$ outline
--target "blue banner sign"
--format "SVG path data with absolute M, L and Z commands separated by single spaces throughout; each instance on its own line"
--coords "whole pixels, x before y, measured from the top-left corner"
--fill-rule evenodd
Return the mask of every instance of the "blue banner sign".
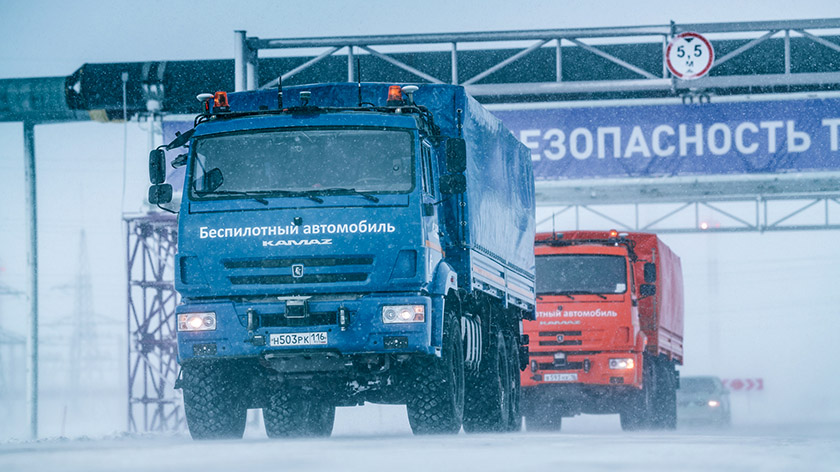
M 498 110 L 494 112 L 531 151 L 536 180 L 547 180 L 616 177 L 640 177 L 830 171 L 840 170 L 840 99 L 810 99 L 693 104 L 654 105 Z

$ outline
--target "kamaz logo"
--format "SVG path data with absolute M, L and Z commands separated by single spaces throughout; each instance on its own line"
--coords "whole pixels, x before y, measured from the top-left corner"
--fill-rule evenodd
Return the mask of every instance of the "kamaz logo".
M 304 272 L 304 265 L 302 264 L 294 264 L 291 266 L 292 272 L 292 276 L 295 278 L 300 278 L 303 276 Z
M 293 240 L 263 241 L 263 247 L 288 246 L 298 246 L 321 245 L 332 245 L 333 240 L 331 238 L 327 239 L 315 239 Z

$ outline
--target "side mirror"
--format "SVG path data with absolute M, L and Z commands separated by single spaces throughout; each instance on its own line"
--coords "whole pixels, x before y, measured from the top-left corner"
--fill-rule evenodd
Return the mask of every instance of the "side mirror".
M 656 286 L 652 284 L 642 284 L 640 287 L 640 294 L 641 298 L 645 298 L 653 296 L 656 294 Z
M 150 152 L 149 157 L 149 174 L 150 182 L 155 185 L 163 183 L 165 180 L 165 152 L 161 149 L 155 149 Z
M 449 138 L 446 142 L 446 171 L 452 173 L 461 173 L 465 171 L 467 166 L 466 153 L 466 144 L 464 139 L 460 138 Z
M 656 265 L 653 263 L 645 263 L 643 268 L 644 274 L 644 281 L 647 283 L 652 283 L 656 282 Z
M 440 179 L 440 193 L 449 195 L 456 194 L 461 194 L 465 192 L 467 187 L 466 178 L 463 174 L 445 174 Z
M 176 133 L 176 138 L 171 142 L 165 146 L 166 150 L 170 150 L 184 146 L 194 134 L 195 129 L 193 128 L 183 133 Z
M 169 184 L 157 184 L 159 185 L 154 185 L 149 188 L 148 200 L 151 204 L 156 205 L 168 203 L 172 201 L 173 191 L 173 187 Z

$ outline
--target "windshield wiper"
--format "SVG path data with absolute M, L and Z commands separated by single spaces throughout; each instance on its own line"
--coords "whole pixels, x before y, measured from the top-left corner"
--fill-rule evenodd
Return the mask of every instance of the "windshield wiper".
M 249 197 L 260 203 L 267 205 L 269 201 L 252 192 L 228 190 L 214 190 L 216 191 L 204 192 L 196 192 L 199 196 L 214 195 L 240 195 Z M 288 191 L 280 190 L 273 190 L 269 192 L 273 195 L 278 195 L 284 197 L 304 197 L 309 199 L 318 203 L 324 203 L 323 199 L 307 192 Z
M 316 191 L 291 191 L 277 190 L 273 190 L 269 193 L 274 194 L 286 197 L 305 197 L 309 199 L 318 203 L 322 203 L 325 201 L 323 199 L 313 194 L 316 193 L 320 193 Z
M 572 300 L 575 298 L 568 293 L 558 292 L 544 292 L 542 293 L 536 297 L 537 299 L 542 300 L 543 296 L 554 295 L 563 295 L 567 297 Z
M 223 190 L 217 190 L 213 191 L 209 191 L 205 192 L 200 191 L 196 191 L 196 194 L 203 197 L 204 196 L 216 194 L 223 195 L 240 195 L 252 198 L 254 200 L 264 205 L 268 205 L 268 201 L 265 199 L 255 194 L 243 191 Z
M 563 291 L 545 292 L 540 295 L 561 295 L 566 296 L 574 301 L 574 297 L 571 295 L 583 295 L 581 294 L 590 295 L 595 295 L 603 299 L 607 299 L 607 297 L 600 293 L 591 291 L 579 290 L 572 291 Z
M 369 193 L 359 191 L 354 188 L 331 188 L 318 192 L 326 195 L 343 194 L 359 195 L 366 199 L 375 203 L 377 203 L 381 200 L 379 198 Z

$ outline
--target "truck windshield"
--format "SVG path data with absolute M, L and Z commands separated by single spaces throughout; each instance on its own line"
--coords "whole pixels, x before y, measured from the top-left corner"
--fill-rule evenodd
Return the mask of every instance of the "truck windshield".
M 627 288 L 627 279 L 625 258 L 620 256 L 596 255 L 549 255 L 536 257 L 536 289 L 538 294 L 566 294 L 585 293 L 607 294 L 624 293 Z
M 288 196 L 348 193 L 404 193 L 413 190 L 413 136 L 409 131 L 395 130 L 342 128 L 338 129 L 298 129 L 228 134 L 197 138 L 193 146 L 194 157 L 190 177 L 190 194 L 195 198 L 240 195 L 269 195 Z

